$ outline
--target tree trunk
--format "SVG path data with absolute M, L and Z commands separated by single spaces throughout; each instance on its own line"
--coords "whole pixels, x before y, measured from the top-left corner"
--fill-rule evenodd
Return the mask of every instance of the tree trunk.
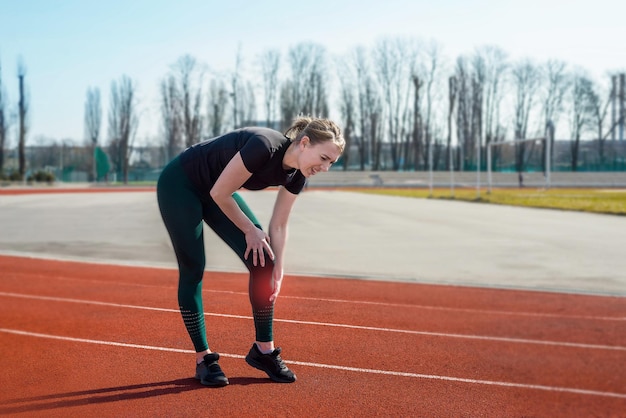
M 19 141 L 18 145 L 19 173 L 22 180 L 25 176 L 25 147 L 26 125 L 26 108 L 23 83 L 24 81 L 24 74 L 21 68 L 18 76 L 19 80 Z
M 448 124 L 447 151 L 446 165 L 446 169 L 449 170 L 451 169 L 450 164 L 453 164 L 452 145 L 452 121 L 453 115 L 457 88 L 456 83 L 456 77 L 452 76 L 449 79 L 449 91 Z
M 421 137 L 420 133 L 421 127 L 421 120 L 419 108 L 419 99 L 420 89 L 422 85 L 418 76 L 413 76 L 412 78 L 414 86 L 414 97 L 413 120 L 413 136 L 412 134 L 414 157 L 413 155 L 413 160 L 414 169 L 417 170 L 419 169 L 420 156 L 421 148 Z
M 575 136 L 574 142 L 571 151 L 572 151 L 571 160 L 571 168 L 573 172 L 576 172 L 578 167 L 579 154 L 580 144 L 580 134 L 579 134 Z

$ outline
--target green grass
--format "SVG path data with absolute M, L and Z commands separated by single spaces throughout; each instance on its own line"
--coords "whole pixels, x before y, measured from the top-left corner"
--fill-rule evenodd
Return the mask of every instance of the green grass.
M 560 188 L 546 189 L 528 188 L 492 189 L 492 193 L 487 193 L 486 189 L 481 189 L 479 194 L 475 188 L 455 188 L 453 194 L 450 188 L 443 188 L 433 189 L 431 196 L 428 188 L 366 188 L 350 189 L 356 192 L 417 198 L 424 198 L 443 199 L 517 206 L 556 209 L 618 215 L 626 215 L 626 189 L 585 189 L 581 188 L 565 189 Z M 115 186 L 155 186 L 155 181 L 137 181 L 126 184 L 120 183 L 111 184 Z
M 362 188 L 357 192 L 418 198 L 446 199 L 527 207 L 544 208 L 618 215 L 626 215 L 626 189 L 535 189 L 531 188 L 513 189 L 492 189 L 492 193 L 487 193 L 487 190 L 481 190 L 479 195 L 476 189 L 455 189 L 452 196 L 451 189 L 433 189 L 431 197 L 429 189 Z

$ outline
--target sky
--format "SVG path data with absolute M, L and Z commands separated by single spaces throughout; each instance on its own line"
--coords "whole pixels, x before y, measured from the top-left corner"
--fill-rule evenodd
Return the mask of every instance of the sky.
M 17 67 L 20 60 L 26 68 L 26 84 L 29 97 L 29 129 L 27 145 L 44 140 L 84 142 L 84 107 L 87 89 L 97 87 L 101 91 L 103 112 L 101 138 L 106 137 L 106 123 L 111 83 L 126 75 L 136 83 L 140 110 L 138 139 L 153 137 L 159 134 L 159 84 L 179 57 L 188 54 L 215 71 L 234 70 L 237 52 L 241 51 L 244 68 L 252 68 L 256 57 L 267 49 L 278 49 L 284 53 L 301 42 L 312 42 L 322 45 L 332 54 L 344 54 L 357 46 L 371 47 L 382 38 L 400 37 L 439 43 L 444 56 L 451 62 L 459 55 L 473 53 L 477 48 L 490 45 L 502 48 L 512 60 L 528 58 L 539 63 L 551 59 L 563 60 L 573 67 L 580 67 L 599 80 L 608 73 L 626 70 L 626 2 L 614 0 L 416 0 L 317 0 L 309 2 L 278 0 L 255 1 L 233 0 L 106 0 L 0 0 L 0 73 L 11 111 L 16 110 L 18 99 Z

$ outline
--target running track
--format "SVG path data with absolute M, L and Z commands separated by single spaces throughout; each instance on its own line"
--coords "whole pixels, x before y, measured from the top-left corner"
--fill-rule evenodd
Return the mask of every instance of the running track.
M 176 270 L 95 264 L 0 256 L 0 415 L 31 416 L 465 416 L 626 417 L 626 307 L 625 298 L 417 284 L 288 276 L 276 308 L 275 334 L 289 365 L 298 374 L 298 382 L 288 385 L 271 383 L 263 374 L 249 367 L 243 360 L 254 334 L 247 293 L 247 279 L 243 274 L 206 272 L 204 292 L 205 311 L 211 347 L 222 354 L 221 363 L 232 385 L 218 389 L 204 388 L 193 379 L 193 354 L 176 306 Z

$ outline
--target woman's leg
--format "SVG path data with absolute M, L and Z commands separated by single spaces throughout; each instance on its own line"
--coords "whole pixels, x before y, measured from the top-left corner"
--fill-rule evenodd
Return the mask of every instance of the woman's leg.
M 280 355 L 280 348 L 275 349 L 273 339 L 273 323 L 274 303 L 270 301 L 270 297 L 274 290 L 273 273 L 274 262 L 265 253 L 265 266 L 253 266 L 252 255 L 245 261 L 244 256 L 246 246 L 245 235 L 219 209 L 216 204 L 204 206 L 210 210 L 205 211 L 205 221 L 237 254 L 244 263 L 250 272 L 249 285 L 249 296 L 252 307 L 256 336 L 256 340 L 245 359 L 249 365 L 263 371 L 274 381 L 285 383 L 296 382 L 296 376 L 286 365 Z M 258 228 L 262 228 L 257 219 L 240 196 L 236 192 L 233 196 L 240 208 Z
M 244 256 L 246 246 L 245 235 L 219 208 L 214 202 L 210 202 L 205 213 L 205 220 L 221 239 L 229 245 L 246 266 L 249 271 L 249 294 L 255 326 L 256 341 L 268 347 L 273 346 L 273 320 L 274 304 L 269 299 L 273 291 L 273 283 L 272 274 L 274 265 L 271 259 L 266 255 L 264 267 L 259 264 L 254 267 L 251 256 L 245 261 Z M 261 229 L 260 223 L 241 197 L 236 192 L 233 197 L 241 209 L 256 226 Z
M 193 189 L 179 162 L 176 158 L 164 169 L 159 179 L 157 187 L 157 197 L 162 217 L 172 242 L 179 266 L 178 301 L 185 326 L 193 343 L 198 359 L 202 360 L 203 355 L 209 352 L 209 348 L 206 337 L 202 297 L 202 280 L 205 264 L 205 255 L 202 224 L 202 203 Z

